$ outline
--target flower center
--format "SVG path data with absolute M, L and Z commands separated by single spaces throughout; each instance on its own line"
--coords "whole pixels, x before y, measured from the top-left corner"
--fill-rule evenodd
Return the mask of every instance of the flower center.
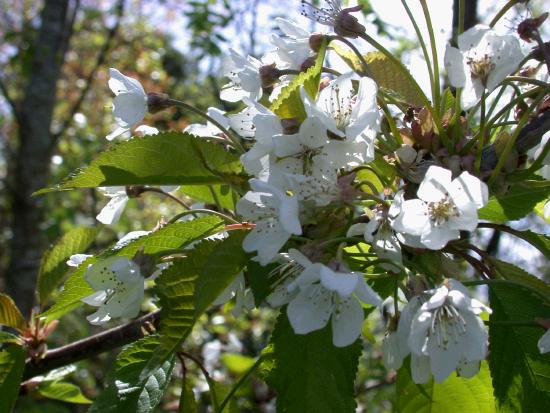
M 444 199 L 438 202 L 432 202 L 428 203 L 428 210 L 430 218 L 436 226 L 442 225 L 447 222 L 448 218 L 458 216 L 459 212 L 454 203 L 453 203 L 447 195 Z
M 489 74 L 495 67 L 495 65 L 492 61 L 491 57 L 487 53 L 480 58 L 468 58 L 467 63 L 470 68 L 471 74 L 472 79 L 480 79 L 483 85 L 486 86 L 487 79 Z
M 447 349 L 448 345 L 451 341 L 458 344 L 458 340 L 466 331 L 466 322 L 460 313 L 454 306 L 445 304 L 435 310 L 434 315 L 430 329 L 430 336 L 435 338 L 438 346 L 444 349 Z

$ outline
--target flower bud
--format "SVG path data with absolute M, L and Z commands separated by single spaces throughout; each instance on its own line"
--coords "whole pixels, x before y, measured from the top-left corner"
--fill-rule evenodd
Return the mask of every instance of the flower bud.
M 313 33 L 309 38 L 309 45 L 312 51 L 316 52 L 317 54 L 320 50 L 321 46 L 326 36 L 324 34 L 320 33 Z
M 268 88 L 272 86 L 279 81 L 280 74 L 280 70 L 276 68 L 276 64 L 274 62 L 273 64 L 261 66 L 259 70 L 260 77 L 262 84 L 262 88 Z
M 300 124 L 300 122 L 295 118 L 288 118 L 284 119 L 281 119 L 281 125 L 283 130 L 283 134 L 288 135 L 290 135 L 295 134 L 299 132 Z
M 548 16 L 548 11 L 536 18 L 530 18 L 526 19 L 519 24 L 517 30 L 518 34 L 523 41 L 530 42 L 535 40 L 538 33 L 538 29 L 546 19 Z
M 172 106 L 169 96 L 167 94 L 151 92 L 147 94 L 147 106 L 149 113 L 153 114 L 168 108 Z
M 139 197 L 142 193 L 146 191 L 146 187 L 141 185 L 134 185 L 132 186 L 128 186 L 125 188 L 127 196 L 130 198 L 135 198 Z
M 366 30 L 364 26 L 359 23 L 356 17 L 351 15 L 350 13 L 359 11 L 362 9 L 362 5 L 356 5 L 358 6 L 343 9 L 337 16 L 334 23 L 334 31 L 339 35 L 344 37 L 355 38 L 359 37 L 360 34 L 364 34 Z

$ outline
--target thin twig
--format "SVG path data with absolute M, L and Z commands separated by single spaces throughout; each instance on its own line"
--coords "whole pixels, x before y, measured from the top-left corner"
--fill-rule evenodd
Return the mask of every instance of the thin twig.
M 160 309 L 124 325 L 115 327 L 111 329 L 61 347 L 47 351 L 41 359 L 27 359 L 23 375 L 23 380 L 48 372 L 54 369 L 74 363 L 81 360 L 89 358 L 132 342 L 143 336 L 142 328 L 149 324 L 157 325 L 160 319 Z

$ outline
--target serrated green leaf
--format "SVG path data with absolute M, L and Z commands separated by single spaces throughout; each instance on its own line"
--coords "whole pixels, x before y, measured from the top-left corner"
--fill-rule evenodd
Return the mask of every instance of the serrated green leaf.
M 397 68 L 396 63 L 387 58 L 382 52 L 374 51 L 364 55 L 365 60 L 374 79 L 379 86 L 401 97 L 408 103 L 417 106 L 423 106 L 423 102 L 417 91 L 411 84 L 410 80 Z M 331 45 L 339 56 L 355 71 L 365 77 L 363 66 L 354 52 L 346 50 L 337 46 Z
M 11 412 L 11 410 L 19 394 L 19 389 L 25 363 L 25 351 L 19 346 L 11 345 L 0 352 L 0 412 L 5 413 Z
M 535 327 L 507 325 L 498 325 L 498 322 L 523 321 L 533 320 L 538 317 L 550 318 L 550 305 L 544 298 L 548 293 L 549 286 L 522 270 L 509 264 L 499 262 L 499 275 L 506 275 L 507 279 L 522 279 L 522 284 L 531 288 L 542 287 L 540 294 L 518 285 L 497 283 L 490 285 L 489 293 L 490 305 L 493 311 L 490 317 L 489 333 L 490 349 L 490 366 L 494 389 L 494 393 L 499 411 L 506 412 L 541 412 L 550 410 L 550 355 L 541 355 L 536 344 L 544 332 L 542 328 Z
M 325 328 L 306 335 L 296 335 L 292 329 L 284 310 L 279 316 L 269 346 L 263 352 L 264 359 L 261 366 L 262 372 L 267 383 L 277 391 L 277 412 L 283 413 L 355 413 L 356 405 L 354 391 L 354 385 L 361 348 L 359 341 L 349 346 L 342 348 L 335 347 L 332 343 L 332 334 L 330 323 Z
M 530 290 L 532 294 L 538 295 L 540 301 L 541 300 L 550 305 L 550 285 L 542 280 L 532 275 L 520 268 L 512 264 L 495 259 L 494 258 L 491 262 L 499 278 L 511 281 Z
M 25 327 L 26 323 L 24 318 L 20 311 L 11 297 L 6 294 L 0 293 L 0 325 L 2 325 L 20 330 L 21 330 Z
M 324 40 L 317 56 L 314 66 L 310 67 L 307 71 L 302 73 L 297 76 L 286 86 L 282 89 L 278 97 L 272 104 L 270 108 L 272 112 L 278 115 L 282 119 L 287 119 L 294 118 L 303 121 L 306 117 L 306 113 L 303 104 L 300 92 L 302 86 L 311 97 L 315 99 L 318 93 L 320 78 L 326 51 L 326 40 Z
M 41 315 L 48 321 L 56 319 L 82 305 L 81 299 L 95 292 L 84 278 L 87 267 L 102 257 L 114 255 L 131 258 L 139 251 L 145 254 L 157 254 L 183 248 L 193 242 L 204 238 L 217 232 L 223 228 L 223 221 L 217 217 L 208 216 L 189 221 L 176 223 L 165 226 L 159 230 L 143 236 L 118 249 L 109 249 L 103 252 L 96 257 L 92 257 L 80 265 L 70 276 L 65 283 L 59 298 L 52 307 Z
M 90 404 L 93 402 L 84 395 L 79 387 L 74 384 L 55 380 L 57 381 L 48 381 L 40 384 L 37 390 L 39 394 L 47 398 L 77 404 Z
M 441 383 L 437 383 L 432 380 L 426 384 L 420 385 L 413 382 L 410 369 L 409 357 L 407 358 L 402 368 L 398 370 L 396 385 L 397 404 L 396 411 L 402 413 L 447 413 L 451 412 L 470 413 L 492 413 L 496 411 L 493 396 L 493 391 L 488 367 L 486 362 L 482 361 L 479 373 L 470 379 L 459 377 L 454 373 Z
M 181 187 L 179 191 L 184 194 L 197 201 L 200 201 L 209 204 L 217 205 L 222 208 L 230 210 L 234 210 L 237 202 L 239 198 L 230 185 L 211 185 L 207 186 L 203 185 L 187 185 Z
M 271 271 L 275 270 L 280 265 L 276 263 L 263 266 L 256 261 L 251 260 L 247 265 L 244 275 L 248 286 L 249 285 L 253 292 L 255 305 L 259 306 L 272 291 L 271 281 L 269 275 Z
M 59 284 L 69 268 L 66 264 L 67 259 L 73 254 L 84 253 L 89 247 L 94 240 L 100 228 L 90 228 L 80 227 L 72 230 L 68 232 L 58 241 L 54 247 L 47 251 L 42 260 L 38 276 L 37 287 L 40 303 L 44 303 L 51 293 Z
M 0 331 L 0 345 L 6 343 L 16 343 L 17 341 L 17 336 L 10 333 L 8 333 L 4 331 Z
M 242 170 L 238 155 L 229 152 L 222 145 L 197 138 L 187 133 L 177 132 L 165 132 L 156 135 L 134 138 L 114 145 L 103 152 L 87 167 L 75 172 L 60 184 L 50 189 L 42 189 L 38 194 L 67 189 L 108 186 L 151 185 L 186 185 L 227 183 L 236 179 L 243 180 L 239 176 Z
M 546 185 L 545 182 L 537 181 L 528 181 L 516 184 L 504 195 L 498 198 L 492 197 L 486 206 L 478 210 L 478 214 L 479 218 L 498 223 L 519 219 L 530 213 L 539 202 L 548 198 L 550 194 L 550 185 Z
M 174 365 L 174 357 L 171 357 L 148 375 L 142 379 L 141 373 L 149 361 L 154 355 L 155 351 L 159 344 L 159 336 L 150 336 L 139 340 L 124 348 L 118 356 L 114 367 L 108 376 L 108 388 L 96 398 L 88 413 L 147 413 L 152 412 L 161 400 L 169 383 Z
M 242 242 L 246 233 L 242 231 L 235 231 L 227 238 L 222 241 L 205 241 L 195 246 L 184 259 L 176 261 L 159 276 L 156 283 L 162 310 L 159 330 L 160 334 L 160 344 L 154 356 L 144 373 L 145 375 L 174 353 L 190 332 L 196 320 L 224 290 L 244 267 L 248 260 L 248 255 L 242 250 Z

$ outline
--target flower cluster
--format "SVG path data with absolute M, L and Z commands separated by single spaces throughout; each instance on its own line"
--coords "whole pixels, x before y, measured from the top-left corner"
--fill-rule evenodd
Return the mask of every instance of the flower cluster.
M 473 128 L 468 125 L 477 121 L 474 109 L 464 115 L 462 109 L 474 108 L 515 71 L 523 56 L 516 36 L 500 36 L 486 26 L 476 26 L 459 36 L 457 48 L 447 47 L 445 65 L 451 85 L 459 89 L 460 96 L 442 113 L 437 102 L 420 108 L 390 93 L 370 71 L 341 73 L 320 69 L 318 87 L 293 84 L 295 77 L 311 68 L 322 68 L 328 43 L 343 38 L 365 38 L 365 29 L 351 13 L 361 8 L 342 9 L 340 1 L 328 1 L 325 8 L 302 1 L 303 14 L 333 28 L 334 34 L 309 33 L 289 20 L 277 19 L 282 36 L 272 36 L 274 49 L 259 59 L 231 51 L 224 64 L 227 82 L 219 98 L 231 102 L 241 102 L 244 109 L 230 115 L 211 107 L 206 115 L 207 125 L 190 125 L 185 131 L 241 151 L 240 160 L 249 178 L 249 187 L 236 204 L 236 217 L 247 223 L 248 233 L 241 247 L 263 266 L 272 264 L 277 268 L 270 273 L 271 292 L 266 301 L 274 307 L 286 305 L 286 313 L 295 334 L 307 334 L 331 325 L 334 346 L 343 347 L 354 343 L 360 336 L 367 306 L 380 306 L 383 300 L 368 280 L 378 275 L 395 278 L 396 293 L 399 286 L 410 299 L 400 313 L 393 316 L 384 343 L 384 359 L 388 368 L 399 368 L 409 354 L 414 382 L 441 381 L 455 371 L 466 378 L 475 375 L 487 353 L 487 332 L 479 314 L 492 311 L 471 296 L 465 286 L 455 279 L 448 279 L 437 289 L 442 274 L 426 274 L 414 259 L 421 253 L 435 254 L 443 260 L 453 254 L 486 271 L 485 263 L 469 257 L 470 237 L 479 225 L 478 210 L 488 204 L 490 178 L 480 164 L 486 137 L 484 128 Z M 144 286 L 138 269 L 128 259 L 114 258 L 89 267 L 85 278 L 98 292 L 85 301 L 102 307 L 90 319 L 99 322 L 111 317 L 135 314 Z M 141 122 L 147 108 L 147 96 L 139 84 L 112 69 L 110 85 L 116 95 L 114 113 L 119 127 L 109 139 Z M 107 188 L 104 193 L 112 199 L 97 217 L 102 223 L 116 223 L 129 196 L 128 188 Z M 220 304 L 235 296 L 239 310 L 252 307 L 254 299 L 242 273 L 214 303 Z M 417 275 L 426 276 L 429 287 L 416 295 L 401 283 Z M 113 307 L 122 297 L 129 303 L 124 311 Z M 539 157 L 547 144 L 544 140 L 534 157 Z M 547 337 L 540 344 L 541 351 L 548 351 Z

